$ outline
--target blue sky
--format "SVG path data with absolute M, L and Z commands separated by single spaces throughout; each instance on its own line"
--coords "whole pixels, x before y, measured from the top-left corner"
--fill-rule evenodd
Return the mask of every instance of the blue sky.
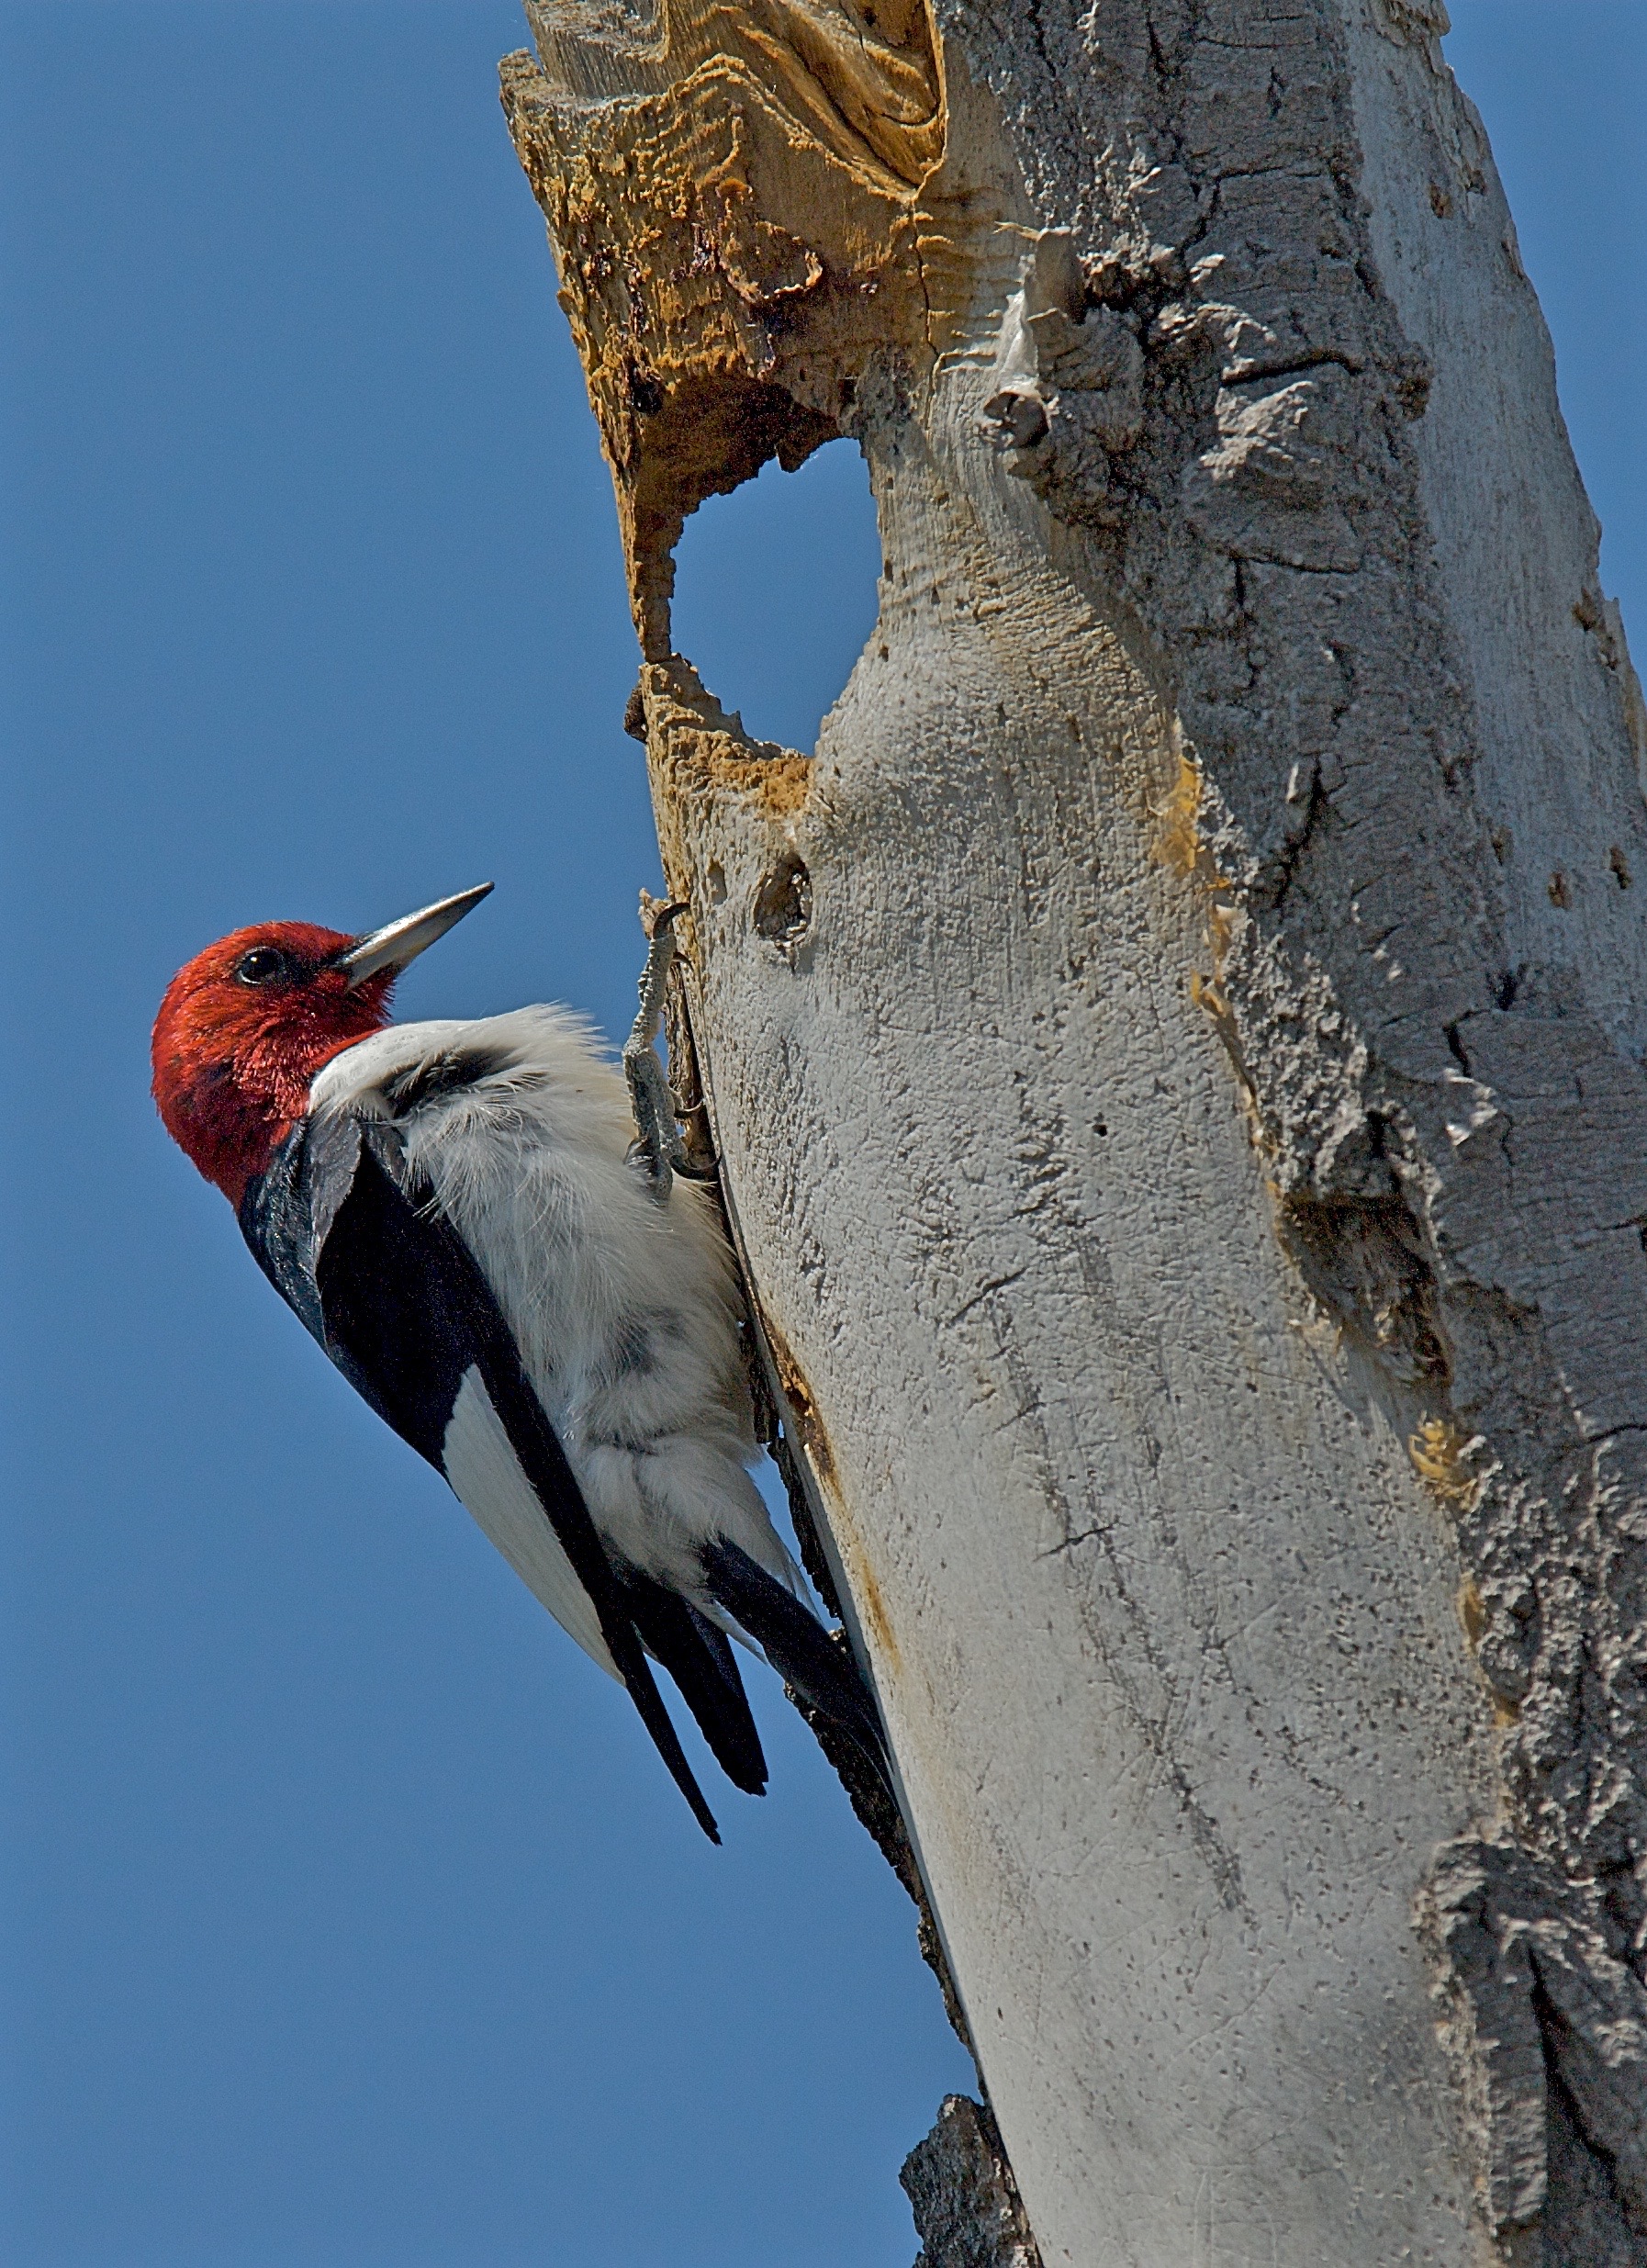
M 512 0 L 42 1 L 0 7 L 0 142 L 5 148 L 6 722 L 7 1444 L 15 1482 L 5 1527 L 4 2257 L 28 2268 L 904 2268 L 915 2247 L 895 2170 L 966 2069 L 915 1951 L 912 1913 L 768 1678 L 756 1697 L 776 1772 L 765 1803 L 723 1798 L 724 1850 L 704 1845 L 620 1694 L 556 1632 L 434 1479 L 349 1393 L 256 1276 L 224 1205 L 167 1145 L 146 1100 L 146 1029 L 173 967 L 224 928 L 274 914 L 363 927 L 484 877 L 498 894 L 406 981 L 402 1014 L 473 1014 L 556 996 L 620 1031 L 633 1007 L 636 889 L 657 880 L 640 752 L 620 729 L 634 666 L 610 495 L 542 234 L 496 107 L 495 60 L 525 37 Z M 1558 346 L 1564 404 L 1608 536 L 1605 568 L 1641 640 L 1641 6 L 1605 0 L 1458 0 L 1450 52 L 1486 115 Z M 860 465 L 846 444 L 703 510 L 683 541 L 677 640 L 756 731 L 806 744 L 871 624 L 878 546 Z

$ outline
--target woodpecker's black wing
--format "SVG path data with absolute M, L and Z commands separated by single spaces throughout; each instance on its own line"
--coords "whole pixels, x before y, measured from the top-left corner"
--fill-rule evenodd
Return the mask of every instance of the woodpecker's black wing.
M 653 1646 L 700 1720 L 700 1698 L 715 1702 L 703 1729 L 736 1784 L 748 1785 L 747 1740 L 759 1749 L 745 1701 L 746 1742 L 734 1721 L 718 1653 L 660 1602 L 673 1596 L 629 1571 L 621 1577 L 608 1558 L 565 1452 L 523 1368 L 512 1333 L 468 1247 L 434 1207 L 431 1189 L 413 1173 L 391 1126 L 339 1113 L 303 1122 L 281 1146 L 264 1174 L 250 1185 L 239 1213 L 243 1234 L 263 1271 L 344 1375 L 384 1420 L 450 1481 L 445 1448 L 465 1381 L 476 1375 L 519 1465 L 598 1618 L 600 1637 L 669 1771 L 711 1840 L 721 1838 L 658 1692 L 641 1642 L 655 1628 L 666 1643 Z

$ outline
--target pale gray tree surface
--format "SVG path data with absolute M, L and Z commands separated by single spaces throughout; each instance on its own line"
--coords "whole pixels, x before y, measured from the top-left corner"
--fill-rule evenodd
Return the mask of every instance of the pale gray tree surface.
M 644 662 L 638 702 L 711 1123 L 756 1309 L 838 1594 L 887 1715 L 921 1865 L 1002 2135 L 1047 2263 L 1616 2262 L 1647 2258 L 1647 1823 L 1641 1778 L 1647 1648 L 1647 1023 L 1643 712 L 1556 402 L 1552 353 L 1479 121 L 1442 63 L 1440 0 L 1045 0 L 1036 7 L 661 3 L 656 13 L 544 3 L 503 83 L 613 466 Z M 879 626 L 811 757 L 749 739 L 671 650 L 671 550 L 700 499 L 845 432 L 868 455 L 886 554 Z

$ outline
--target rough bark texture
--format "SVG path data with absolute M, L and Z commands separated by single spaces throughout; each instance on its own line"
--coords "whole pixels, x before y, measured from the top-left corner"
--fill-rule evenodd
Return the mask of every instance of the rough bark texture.
M 933 2132 L 908 2155 L 900 2176 L 913 2209 L 923 2248 L 913 2268 L 1042 2268 L 995 2122 L 988 2108 L 963 2095 L 947 2096 Z
M 1049 2264 L 1647 2260 L 1647 900 L 1642 712 L 1556 405 L 1551 353 L 1478 122 L 1440 61 L 1440 0 L 664 0 L 650 16 L 592 4 L 529 7 L 540 54 L 505 62 L 505 106 L 550 231 L 618 492 L 644 658 L 640 701 L 669 889 L 686 899 L 693 1020 L 732 1219 L 849 1627 L 882 1697 L 921 1866 L 1038 2246 Z M 669 648 L 670 549 L 698 501 L 845 432 L 867 453 L 887 553 L 879 627 L 811 758 L 749 740 Z

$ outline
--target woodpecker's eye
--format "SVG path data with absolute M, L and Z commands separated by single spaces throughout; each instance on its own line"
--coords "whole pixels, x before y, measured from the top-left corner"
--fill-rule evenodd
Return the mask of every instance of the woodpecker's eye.
M 251 949 L 241 958 L 234 970 L 236 980 L 250 986 L 264 987 L 291 980 L 297 972 L 290 956 L 279 949 L 272 947 L 258 947 Z

